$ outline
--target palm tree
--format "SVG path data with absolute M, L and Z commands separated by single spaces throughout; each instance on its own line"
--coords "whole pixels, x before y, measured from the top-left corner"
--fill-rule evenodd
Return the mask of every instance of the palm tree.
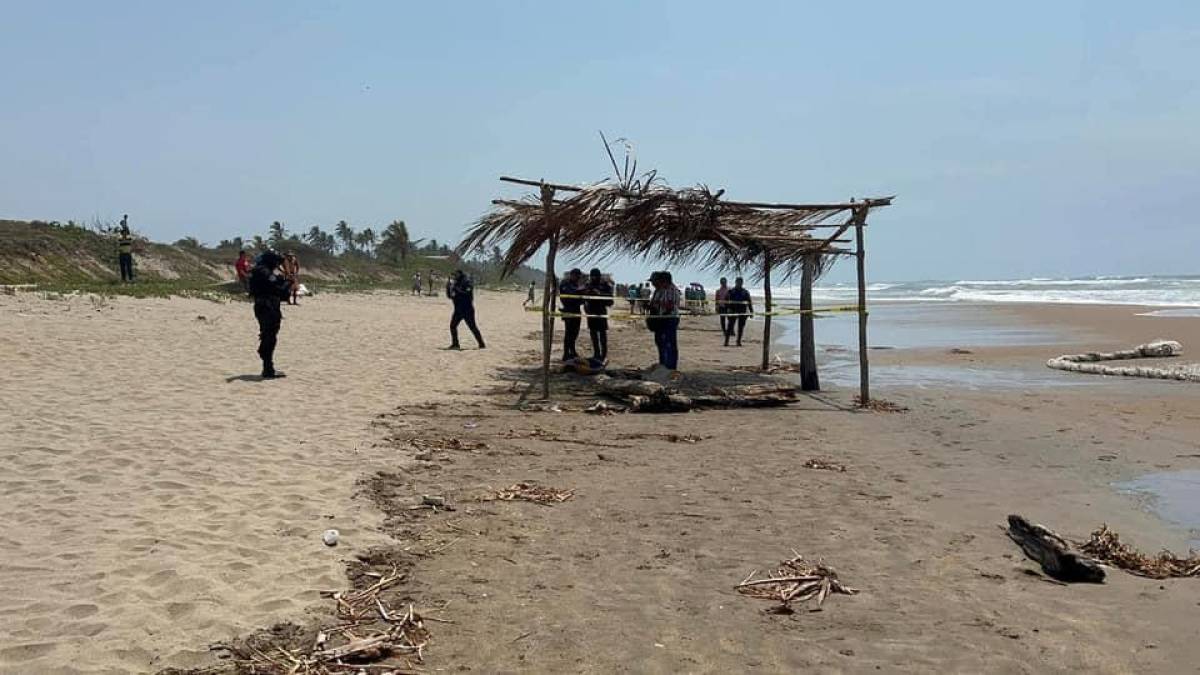
M 287 236 L 286 230 L 280 221 L 274 221 L 269 229 L 270 234 L 269 239 L 271 246 L 277 248 L 286 240 Z
M 327 235 L 318 226 L 314 225 L 309 230 L 304 236 L 304 240 L 312 247 L 325 252 L 325 243 Z
M 371 256 L 371 251 L 376 241 L 376 236 L 373 230 L 368 227 L 359 232 L 354 238 L 356 243 L 363 254 L 367 256 Z
M 355 232 L 343 219 L 335 225 L 335 235 L 341 241 L 344 251 L 350 252 L 354 251 Z
M 411 244 L 405 222 L 401 220 L 395 220 L 386 228 L 382 234 L 378 252 L 383 254 L 392 262 L 405 263 Z

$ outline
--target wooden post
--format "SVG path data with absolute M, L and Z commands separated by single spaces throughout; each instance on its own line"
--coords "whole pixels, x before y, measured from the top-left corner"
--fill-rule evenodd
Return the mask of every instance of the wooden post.
M 864 407 L 868 406 L 870 401 L 869 384 L 869 373 L 867 327 L 868 314 L 866 304 L 865 259 L 864 226 L 868 207 L 860 206 L 855 214 L 854 221 L 856 240 L 857 284 L 859 328 L 860 399 L 860 405 Z
M 549 239 L 549 249 L 547 254 L 543 300 L 542 304 L 543 312 L 543 376 L 542 399 L 550 400 L 550 367 L 554 325 L 553 321 L 554 299 L 556 294 L 555 261 L 558 243 L 558 230 L 553 227 L 552 214 L 552 204 L 555 189 L 543 183 L 540 188 L 545 222 L 551 233 Z
M 802 391 L 819 391 L 820 387 L 816 360 L 813 306 L 812 299 L 812 290 L 817 264 L 816 253 L 804 257 L 802 270 L 800 308 L 801 306 L 800 329 L 800 348 L 801 356 L 800 365 L 801 387 Z
M 761 366 L 764 371 L 769 367 L 769 362 L 771 343 L 771 325 L 772 317 L 771 272 L 772 260 L 769 252 L 763 252 L 763 276 L 765 317 L 762 340 L 763 341 Z M 748 307 L 741 310 L 747 311 Z

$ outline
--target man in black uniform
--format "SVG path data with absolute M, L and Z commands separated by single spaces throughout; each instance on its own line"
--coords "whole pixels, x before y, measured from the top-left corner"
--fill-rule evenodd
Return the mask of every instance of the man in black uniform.
M 602 366 L 607 360 L 608 307 L 613 304 L 612 298 L 614 291 L 611 283 L 604 278 L 598 268 L 593 268 L 590 272 L 586 292 L 589 299 L 585 301 L 585 312 L 589 315 L 587 321 L 593 348 L 593 361 L 597 362 L 597 366 Z
M 447 297 L 451 299 L 454 309 L 450 325 L 450 330 L 452 341 L 449 349 L 456 350 L 461 349 L 458 337 L 458 324 L 464 321 L 475 338 L 480 349 L 485 349 L 485 344 L 475 320 L 475 310 L 473 304 L 473 281 L 461 270 L 456 270 L 446 288 Z
M 736 343 L 739 348 L 742 344 L 745 326 L 749 317 L 753 312 L 752 300 L 749 290 L 745 288 L 743 278 L 739 277 L 735 279 L 735 287 L 728 292 L 726 299 L 730 314 L 735 315 L 728 318 L 725 336 L 725 347 L 729 346 L 729 339 L 734 336 L 736 327 Z
M 249 293 L 254 299 L 254 313 L 260 328 L 258 353 L 263 363 L 262 377 L 267 380 L 285 376 L 274 369 L 273 356 L 282 319 L 280 301 L 289 299 L 291 292 L 291 285 L 285 277 L 277 273 L 277 269 L 283 261 L 283 257 L 275 250 L 267 250 L 258 256 L 249 276 L 248 285 Z
M 578 297 L 584 293 L 585 289 L 582 284 L 582 273 L 580 269 L 576 268 L 570 270 L 560 284 L 558 290 L 565 333 L 564 338 L 562 360 L 566 362 L 578 358 L 576 347 L 577 339 L 581 329 L 582 319 L 581 315 L 584 301 Z

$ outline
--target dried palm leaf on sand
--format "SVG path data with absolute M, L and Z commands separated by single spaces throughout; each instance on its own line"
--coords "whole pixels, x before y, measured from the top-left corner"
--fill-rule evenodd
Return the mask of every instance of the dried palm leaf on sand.
M 1130 545 L 1122 543 L 1117 533 L 1109 529 L 1107 525 L 1103 525 L 1091 534 L 1089 540 L 1080 546 L 1081 550 L 1101 562 L 1137 575 L 1157 579 L 1200 576 L 1200 555 L 1192 550 L 1186 558 L 1179 557 L 1169 551 L 1164 550 L 1155 556 L 1149 556 L 1138 551 Z

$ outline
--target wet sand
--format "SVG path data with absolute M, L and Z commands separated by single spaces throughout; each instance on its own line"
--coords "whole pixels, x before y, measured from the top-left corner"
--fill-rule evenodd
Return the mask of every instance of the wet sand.
M 205 645 L 282 621 L 317 621 L 328 609 L 316 591 L 345 585 L 343 562 L 373 546 L 410 547 L 408 598 L 456 623 L 435 625 L 425 667 L 482 672 L 792 672 L 796 671 L 1109 672 L 1189 670 L 1200 656 L 1188 624 L 1200 596 L 1195 580 L 1151 581 L 1114 571 L 1103 586 L 1062 586 L 1045 581 L 999 528 L 1008 513 L 1019 512 L 1075 538 L 1106 522 L 1142 549 L 1185 548 L 1190 532 L 1152 515 L 1143 500 L 1112 487 L 1146 473 L 1200 468 L 1200 386 L 1063 374 L 1095 385 L 989 387 L 882 385 L 875 393 L 910 409 L 904 414 L 860 413 L 848 406 L 854 389 L 830 383 L 825 392 L 786 409 L 601 417 L 574 412 L 521 413 L 537 321 L 520 312 L 518 294 L 486 296 L 480 302 L 487 352 L 443 353 L 445 303 L 382 294 L 320 296 L 287 314 L 278 362 L 293 377 L 270 384 L 237 379 L 255 370 L 249 307 L 192 300 L 44 301 L 28 296 L 0 296 L 0 396 L 0 450 L 11 468 L 0 484 L 6 527 L 0 581 L 0 670 L 7 672 L 136 672 L 213 664 Z M 871 352 L 876 367 L 1018 368 L 1041 373 L 1045 359 L 1062 353 L 1121 347 L 1165 336 L 1200 350 L 1200 319 L 1130 318 L 1130 308 L 996 307 L 1005 319 L 1068 337 L 1043 345 L 957 345 L 972 354 L 950 354 L 944 346 Z M 731 590 L 746 574 L 790 557 L 792 548 L 833 565 L 861 595 L 832 597 L 821 612 L 780 616 Z M 682 369 L 697 372 L 757 363 L 759 343 L 724 350 L 712 326 L 689 323 L 681 335 Z M 577 490 L 576 499 L 558 506 L 473 501 L 496 487 L 527 479 Z M 390 503 L 437 493 L 457 501 L 458 511 L 414 521 L 384 518 Z M 617 364 L 645 365 L 654 359 L 650 336 L 634 324 L 613 334 L 612 357 Z M 410 440 L 454 436 L 486 444 L 486 450 L 442 453 L 422 461 Z M 846 464 L 845 474 L 802 468 L 814 456 Z M 343 545 L 326 549 L 318 537 L 327 526 L 342 529 Z M 663 434 L 699 436 L 696 443 L 673 442 Z M 586 403 L 561 390 L 568 408 Z

